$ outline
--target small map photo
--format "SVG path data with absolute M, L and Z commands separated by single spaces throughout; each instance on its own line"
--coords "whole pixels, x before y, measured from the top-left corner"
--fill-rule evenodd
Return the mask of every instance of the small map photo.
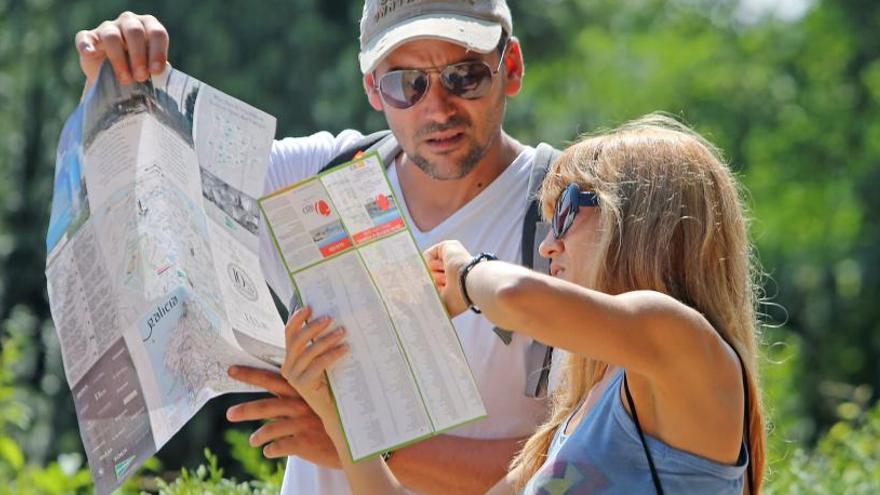
M 317 245 L 323 256 L 330 256 L 351 247 L 351 241 L 347 233 L 344 229 L 341 220 L 338 219 L 310 231 L 313 240 Z

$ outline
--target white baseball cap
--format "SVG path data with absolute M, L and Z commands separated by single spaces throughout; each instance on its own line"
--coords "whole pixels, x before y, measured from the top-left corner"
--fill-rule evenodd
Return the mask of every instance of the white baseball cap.
M 452 42 L 479 53 L 488 53 L 495 49 L 501 38 L 503 32 L 510 35 L 512 31 L 512 19 L 506 0 L 366 0 L 360 25 L 360 50 L 359 59 L 361 71 L 365 74 L 374 70 L 377 64 L 394 49 L 406 42 L 418 39 L 435 39 Z

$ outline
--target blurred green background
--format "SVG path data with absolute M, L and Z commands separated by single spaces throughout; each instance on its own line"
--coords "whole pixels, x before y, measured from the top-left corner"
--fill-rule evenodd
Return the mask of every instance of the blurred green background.
M 722 148 L 748 192 L 753 234 L 764 269 L 763 385 L 771 423 L 767 493 L 880 493 L 880 289 L 880 44 L 880 3 L 875 0 L 511 0 L 515 33 L 522 41 L 527 67 L 524 92 L 510 103 L 505 128 L 525 143 L 547 141 L 561 147 L 581 133 L 612 125 L 657 109 L 680 115 Z M 360 0 L 283 0 L 243 2 L 0 0 L 0 403 L 0 493 L 90 493 L 75 416 L 45 293 L 45 235 L 50 206 L 55 147 L 63 122 L 79 100 L 83 82 L 72 40 L 77 30 L 91 28 L 125 10 L 155 14 L 171 32 L 170 62 L 184 71 L 278 117 L 278 137 L 354 127 L 368 132 L 385 127 L 382 115 L 370 110 L 362 92 L 356 60 Z M 246 446 L 247 429 L 236 429 L 222 419 L 224 408 L 242 397 L 216 399 L 182 430 L 125 490 L 159 490 L 170 493 L 278 492 L 279 465 L 261 460 L 260 451 Z

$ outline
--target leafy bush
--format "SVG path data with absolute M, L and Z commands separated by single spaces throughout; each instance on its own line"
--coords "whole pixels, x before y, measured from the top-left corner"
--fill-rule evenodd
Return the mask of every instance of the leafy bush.
M 92 492 L 92 483 L 90 473 L 82 467 L 82 456 L 78 454 L 59 455 L 59 459 L 44 466 L 28 463 L 21 447 L 10 433 L 11 429 L 23 430 L 27 426 L 30 411 L 16 396 L 13 367 L 20 357 L 20 344 L 18 339 L 6 338 L 0 341 L 0 406 L 0 493 L 28 493 L 54 495 L 54 494 L 87 493 Z
M 245 473 L 255 479 L 259 479 L 280 487 L 283 479 L 286 460 L 269 460 L 264 457 L 261 450 L 250 446 L 248 434 L 240 430 L 227 430 L 224 435 L 225 440 L 229 444 L 232 456 L 242 467 Z
M 206 448 L 204 452 L 208 465 L 202 464 L 192 471 L 183 468 L 178 478 L 169 484 L 158 479 L 158 493 L 165 495 L 199 495 L 207 493 L 215 494 L 254 495 L 263 495 L 276 494 L 280 492 L 280 478 L 274 478 L 267 481 L 257 480 L 239 483 L 234 479 L 228 479 L 223 477 L 224 470 L 218 466 L 217 457 Z
M 766 495 L 807 493 L 817 495 L 844 494 L 848 495 L 875 494 L 880 490 L 880 401 L 871 410 L 856 420 L 842 421 L 834 425 L 820 440 L 812 452 L 800 447 L 794 449 L 790 456 L 778 462 L 773 468 L 765 490 Z
M 880 488 L 880 400 L 872 407 L 866 402 L 871 392 L 864 386 L 846 386 L 848 393 L 839 393 L 836 410 L 839 421 L 821 436 L 813 448 L 808 448 L 816 425 L 804 412 L 802 393 L 797 392 L 803 388 L 803 371 L 807 364 L 804 350 L 805 340 L 792 332 L 779 328 L 769 328 L 766 340 L 773 343 L 764 348 L 764 365 L 762 369 L 762 384 L 767 412 L 770 419 L 770 431 L 768 435 L 768 471 L 766 476 L 764 493 L 769 495 L 786 494 L 876 494 Z

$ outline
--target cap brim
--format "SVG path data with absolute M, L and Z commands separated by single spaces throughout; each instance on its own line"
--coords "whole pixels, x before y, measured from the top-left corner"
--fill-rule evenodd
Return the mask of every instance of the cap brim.
M 383 33 L 362 49 L 359 58 L 361 70 L 364 74 L 371 72 L 386 55 L 404 43 L 418 39 L 435 39 L 452 42 L 463 46 L 469 50 L 481 53 L 488 53 L 496 47 L 501 37 L 502 29 L 500 24 L 490 21 L 449 14 L 430 14 L 406 20 Z

